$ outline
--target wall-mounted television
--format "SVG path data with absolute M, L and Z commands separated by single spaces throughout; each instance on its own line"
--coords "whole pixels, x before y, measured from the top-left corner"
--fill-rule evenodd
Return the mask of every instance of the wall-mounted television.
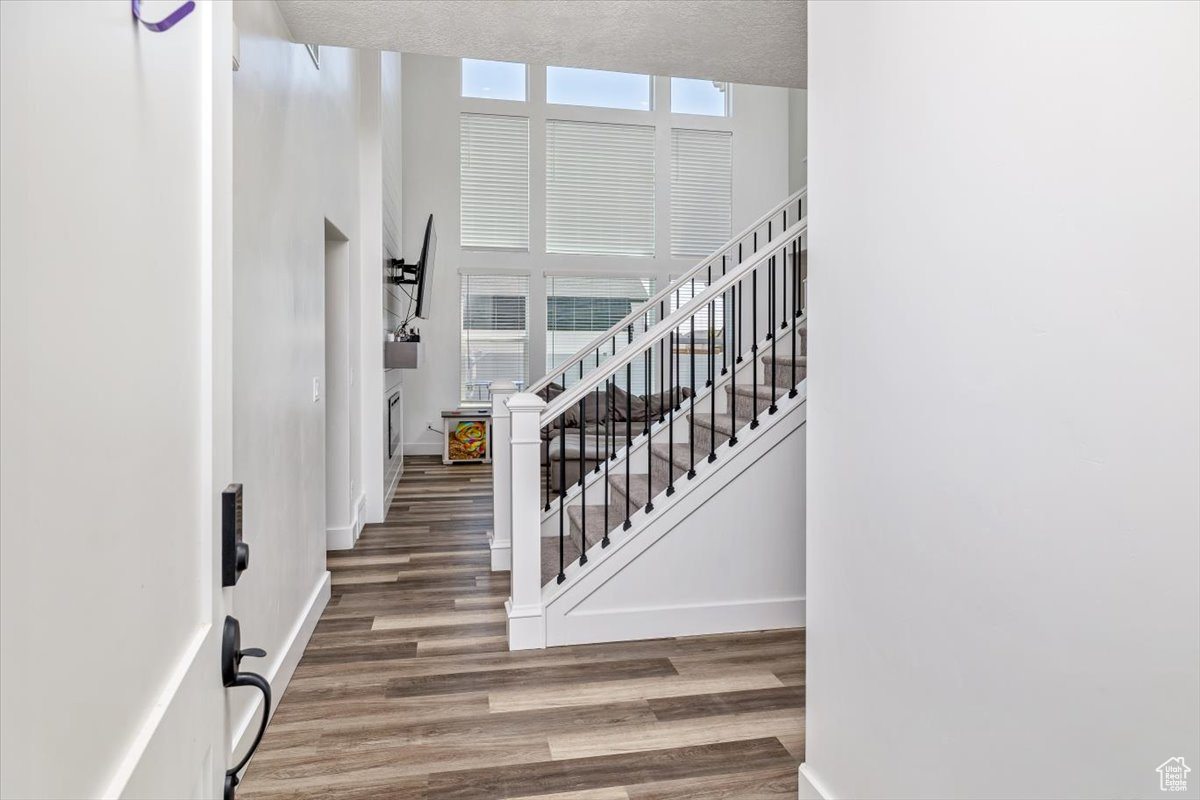
M 409 265 L 402 259 L 392 259 L 389 265 L 393 271 L 388 281 L 397 285 L 412 285 L 416 287 L 415 295 L 410 295 L 413 305 L 409 316 L 427 320 L 431 306 L 432 276 L 436 258 L 437 238 L 432 214 L 429 214 L 425 230 L 420 257 L 416 264 Z

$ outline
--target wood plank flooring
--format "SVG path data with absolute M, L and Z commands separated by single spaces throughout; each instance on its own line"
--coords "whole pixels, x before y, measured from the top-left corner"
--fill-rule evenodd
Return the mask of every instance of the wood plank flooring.
M 479 465 L 444 467 L 437 458 L 410 458 L 384 524 L 367 526 L 355 549 L 328 555 L 334 593 L 237 793 L 244 800 L 291 798 L 359 799 L 644 800 L 795 798 L 804 745 L 804 636 L 801 630 L 719 635 L 508 652 L 503 605 L 509 593 L 509 573 L 491 573 L 486 533 L 491 525 L 491 468 Z

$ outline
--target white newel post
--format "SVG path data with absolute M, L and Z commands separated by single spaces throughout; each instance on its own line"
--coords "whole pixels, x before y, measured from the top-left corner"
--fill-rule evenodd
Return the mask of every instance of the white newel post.
M 510 381 L 495 381 L 489 385 L 492 402 L 492 440 L 489 444 L 492 459 L 493 475 L 493 526 L 490 541 L 491 571 L 507 571 L 511 569 L 512 558 L 511 547 L 512 542 L 511 531 L 511 423 L 507 401 L 516 391 L 516 385 Z
M 541 449 L 540 418 L 545 402 L 535 394 L 518 393 L 511 396 L 507 404 L 511 422 L 510 501 L 511 527 L 511 596 L 506 604 L 510 650 L 545 648 L 545 626 L 542 602 L 541 567 L 541 509 L 539 497 L 540 455 Z

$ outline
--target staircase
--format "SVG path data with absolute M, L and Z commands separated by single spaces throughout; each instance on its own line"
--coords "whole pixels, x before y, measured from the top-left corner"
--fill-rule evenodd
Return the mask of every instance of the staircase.
M 527 392 L 510 396 L 500 387 L 493 400 L 496 514 L 493 545 L 510 546 L 513 592 L 507 607 L 511 648 L 798 626 L 803 624 L 803 488 L 807 329 L 805 313 L 806 198 L 803 192 L 793 196 L 599 337 Z M 652 387 L 645 397 L 633 397 L 636 386 Z

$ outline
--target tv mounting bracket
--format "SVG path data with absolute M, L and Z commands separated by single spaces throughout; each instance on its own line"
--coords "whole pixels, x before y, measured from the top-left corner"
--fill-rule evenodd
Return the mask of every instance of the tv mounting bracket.
M 392 274 L 387 279 L 388 282 L 395 285 L 416 285 L 419 281 L 419 273 L 417 265 L 407 265 L 403 259 L 390 258 L 387 263 L 388 269 L 393 271 L 400 270 L 400 275 Z

